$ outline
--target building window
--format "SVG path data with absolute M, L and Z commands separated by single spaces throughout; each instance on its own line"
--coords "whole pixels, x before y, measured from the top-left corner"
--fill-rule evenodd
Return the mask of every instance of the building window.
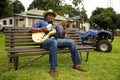
M 12 25 L 12 19 L 9 19 L 9 24 Z
M 20 19 L 18 20 L 20 21 L 24 21 L 24 19 L 22 18 Z
M 7 25 L 7 21 L 5 20 L 3 20 L 3 25 Z

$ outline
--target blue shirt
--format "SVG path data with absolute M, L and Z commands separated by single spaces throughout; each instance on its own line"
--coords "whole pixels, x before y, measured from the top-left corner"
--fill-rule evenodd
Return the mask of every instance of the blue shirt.
M 48 24 L 49 23 L 45 20 L 39 20 L 39 21 L 35 23 L 32 27 L 37 28 L 46 27 Z M 62 31 L 61 27 L 59 26 L 61 25 L 54 26 L 56 27 L 57 34 L 56 32 L 57 38 L 63 38 L 65 37 L 61 35 Z

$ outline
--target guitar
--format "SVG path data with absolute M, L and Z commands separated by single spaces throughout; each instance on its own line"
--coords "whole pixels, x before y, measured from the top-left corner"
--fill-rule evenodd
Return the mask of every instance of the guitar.
M 56 29 L 52 26 L 52 24 L 47 25 L 49 26 L 45 26 L 48 28 L 48 32 L 47 33 L 43 32 L 32 33 L 32 38 L 35 43 L 40 44 L 44 42 L 45 40 L 49 38 L 49 36 L 54 35 L 56 33 Z

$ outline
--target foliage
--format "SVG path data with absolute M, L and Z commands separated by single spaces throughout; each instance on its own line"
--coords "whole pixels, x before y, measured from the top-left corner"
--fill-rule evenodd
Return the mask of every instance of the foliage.
M 34 0 L 30 5 L 28 9 L 29 10 L 35 8 L 43 10 L 54 9 L 52 10 L 56 11 L 56 9 L 58 9 L 60 5 L 61 1 L 59 0 Z
M 12 3 L 13 5 L 13 12 L 16 13 L 20 13 L 25 11 L 25 9 L 23 5 L 20 1 L 17 0 Z
M 13 15 L 13 8 L 11 3 L 10 0 L 1 0 L 0 3 L 0 19 L 3 18 L 8 17 Z
M 83 0 L 74 0 L 71 2 L 75 5 L 73 6 L 78 6 L 82 1 Z
M 64 14 L 69 14 L 70 17 L 72 17 L 80 14 L 80 10 L 78 9 L 73 8 L 72 5 L 70 5 L 64 4 L 64 0 L 34 0 L 30 5 L 28 9 L 29 10 L 35 8 L 43 10 L 47 10 L 51 9 L 56 12 L 60 15 L 64 16 Z M 80 3 L 80 2 L 79 1 L 79 3 Z
M 88 16 L 87 16 L 85 8 L 83 7 L 81 12 L 80 13 L 83 19 L 83 21 L 85 21 L 86 22 L 88 18 Z
M 59 15 L 69 14 L 70 17 L 74 16 L 79 15 L 80 11 L 78 10 L 77 10 L 70 5 L 65 4 L 64 6 L 60 6 L 60 9 L 55 12 L 59 13 Z
M 111 30 L 115 29 L 116 25 L 115 23 L 116 21 L 116 12 L 112 9 L 114 8 L 95 8 L 97 9 L 92 12 L 91 21 L 99 25 L 101 28 L 106 29 L 113 29 Z
M 75 16 L 80 15 L 81 12 L 80 12 L 79 8 L 75 8 L 71 6 L 73 5 L 68 5 L 64 3 L 66 2 L 64 2 L 65 0 L 33 0 L 33 1 L 29 6 L 28 10 L 33 9 L 34 7 L 34 9 L 36 8 L 42 10 L 46 10 L 51 9 L 56 12 L 60 15 L 64 16 L 64 14 L 69 14 L 69 17 L 71 17 Z M 14 2 L 10 2 L 10 0 L 2 0 L 0 4 L 0 10 L 2 13 L 0 14 L 0 18 L 9 17 L 13 15 L 15 13 L 20 13 L 24 11 L 25 11 L 25 9 L 23 5 L 19 0 L 15 0 Z M 72 0 L 74 5 L 76 5 L 76 6 L 80 4 L 82 0 Z M 82 15 L 86 18 L 85 21 L 87 18 L 85 9 L 83 10 L 82 11 Z
M 23 4 L 19 1 L 17 0 L 13 2 L 10 0 L 1 0 L 0 3 L 0 18 L 4 18 L 13 16 L 14 13 L 19 13 L 25 11 Z
M 88 17 L 86 13 L 86 10 L 85 10 L 83 2 L 85 0 L 73 0 L 72 2 L 75 7 L 79 10 L 80 10 L 80 13 L 79 14 L 82 19 L 80 20 L 84 21 L 87 21 Z M 81 7 L 81 8 L 80 9 L 80 7 Z
M 114 20 L 116 25 L 116 29 L 120 29 L 120 14 L 117 14 L 115 19 Z

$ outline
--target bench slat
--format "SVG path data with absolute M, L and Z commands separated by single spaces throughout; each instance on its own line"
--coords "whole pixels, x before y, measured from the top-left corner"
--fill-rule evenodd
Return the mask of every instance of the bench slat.
M 47 51 L 49 50 L 38 47 L 34 47 L 36 48 L 7 48 L 5 49 L 9 52 L 7 53 L 16 53 L 29 52 L 41 52 L 39 53 L 43 52 L 47 52 L 45 51 L 49 52 Z M 66 51 L 67 50 L 68 52 L 68 48 L 61 48 L 63 49 L 58 49 L 58 51 Z
M 31 33 L 5 33 L 5 36 L 31 36 L 33 34 Z

